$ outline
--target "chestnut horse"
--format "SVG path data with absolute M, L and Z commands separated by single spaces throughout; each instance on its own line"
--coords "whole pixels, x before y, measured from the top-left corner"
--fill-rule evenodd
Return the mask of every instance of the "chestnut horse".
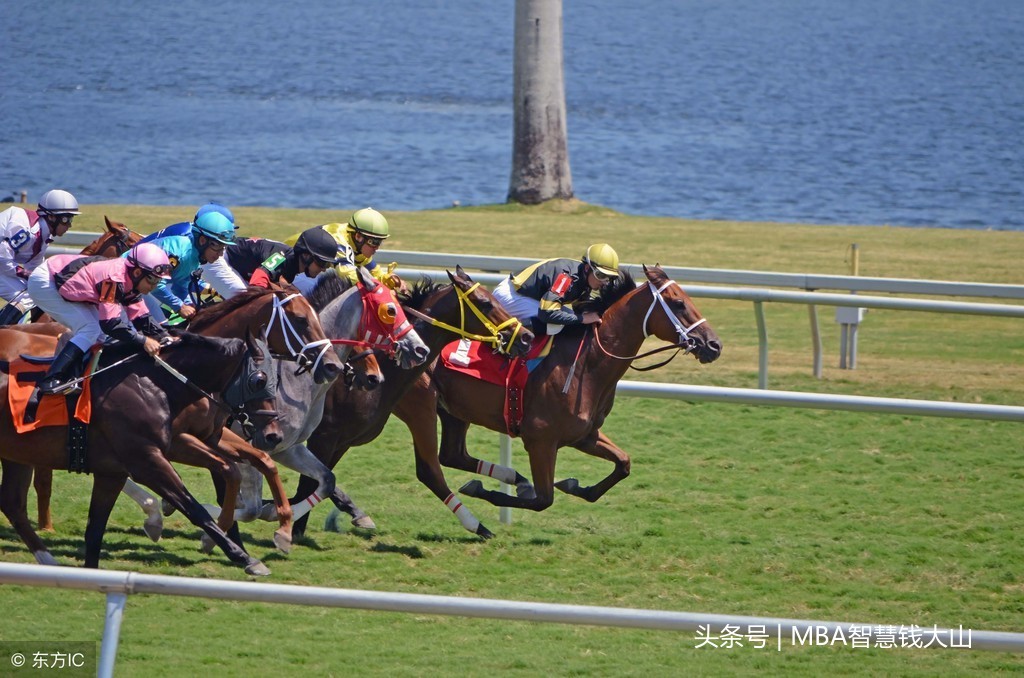
M 565 328 L 556 335 L 549 355 L 529 374 L 523 397 L 523 415 L 519 431 L 528 454 L 535 492 L 512 496 L 496 490 L 486 490 L 478 479 L 467 482 L 459 491 L 465 495 L 484 499 L 496 505 L 540 511 L 552 505 L 554 488 L 594 503 L 630 472 L 630 457 L 599 430 L 613 407 L 616 383 L 621 379 L 649 335 L 670 343 L 669 347 L 691 353 L 700 363 L 711 363 L 721 355 L 721 343 L 687 294 L 660 269 L 644 267 L 647 283 L 637 287 L 627 272 L 604 288 L 597 299 L 589 301 L 586 309 L 601 313 L 601 324 Z M 463 469 L 475 469 L 481 462 L 468 454 L 465 434 L 472 423 L 503 433 L 508 432 L 504 415 L 505 389 L 451 369 L 439 362 L 432 372 L 431 385 L 417 389 L 423 408 L 436 394 L 441 427 L 441 463 Z M 582 487 L 572 478 L 555 483 L 556 452 L 565 445 L 614 463 L 613 472 L 592 487 Z
M 417 328 L 430 350 L 429 360 L 417 369 L 406 370 L 384 365 L 385 379 L 382 387 L 372 392 L 354 390 L 339 381 L 332 388 L 327 399 L 322 420 L 307 442 L 309 449 L 331 469 L 351 447 L 369 443 L 379 436 L 392 412 L 408 426 L 413 438 L 417 479 L 453 512 L 467 530 L 484 538 L 493 535 L 460 501 L 448 485 L 438 459 L 436 417 L 432 409 L 425 410 L 413 395 L 406 395 L 449 341 L 462 337 L 487 340 L 498 352 L 515 357 L 525 356 L 533 341 L 533 335 L 507 313 L 479 283 L 475 282 L 458 266 L 455 274 L 448 272 L 451 284 L 435 286 L 424 280 L 411 290 L 409 297 L 402 300 L 407 312 L 421 319 L 417 324 Z M 335 496 L 335 505 L 352 516 L 354 525 L 363 512 L 349 498 L 339 499 Z M 310 480 L 304 477 L 299 482 L 296 497 L 304 497 L 313 489 Z M 508 469 L 511 481 L 527 483 L 525 478 Z M 305 518 L 296 519 L 294 529 L 301 534 L 304 530 Z M 332 510 L 331 524 L 338 515 Z M 488 469 L 493 475 L 501 471 Z
M 169 462 L 178 443 L 215 447 L 232 408 L 224 403 L 226 393 L 238 388 L 255 391 L 243 398 L 272 415 L 273 389 L 267 388 L 267 377 L 254 363 L 252 356 L 261 352 L 241 339 L 216 339 L 186 333 L 162 350 L 158 361 L 140 356 L 134 347 L 127 347 L 129 358 L 121 363 L 126 346 L 105 349 L 100 366 L 110 365 L 110 369 L 98 370 L 90 378 L 92 417 L 88 430 L 88 471 L 93 474 L 93 487 L 85 538 L 85 567 L 97 567 L 107 521 L 121 488 L 129 475 L 159 494 L 211 536 L 234 563 L 244 566 L 247 573 L 265 575 L 270 571 L 231 540 L 187 490 Z M 30 524 L 25 510 L 32 468 L 68 469 L 67 426 L 49 426 L 23 433 L 15 431 L 8 399 L 9 376 L 6 369 L 0 371 L 0 459 L 4 470 L 0 486 L 0 508 L 41 564 L 57 564 Z M 57 340 L 50 336 L 0 329 L 0 366 L 5 367 L 22 353 L 52 354 Z M 276 416 L 269 416 L 260 434 L 269 439 L 280 435 Z
M 109 217 L 104 216 L 106 231 L 98 238 L 81 250 L 81 254 L 92 256 L 116 257 L 122 255 L 143 239 L 143 235 L 133 231 L 123 223 L 110 221 Z

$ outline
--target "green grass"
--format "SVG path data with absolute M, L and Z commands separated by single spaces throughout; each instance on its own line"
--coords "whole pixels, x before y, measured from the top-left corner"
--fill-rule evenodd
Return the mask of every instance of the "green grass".
M 634 457 L 632 475 L 594 505 L 561 494 L 548 512 L 516 513 L 513 525 L 501 525 L 495 508 L 470 498 L 469 506 L 498 536 L 485 544 L 474 539 L 415 479 L 409 434 L 395 421 L 375 443 L 352 451 L 337 468 L 340 482 L 379 524 L 376 535 L 322 531 L 323 507 L 315 511 L 308 539 L 286 557 L 273 553 L 269 523 L 243 526 L 251 551 L 271 566 L 273 583 L 824 620 L 948 626 L 1020 632 L 1024 603 L 1021 485 L 1024 475 L 1019 424 L 620 398 L 604 430 Z M 963 675 L 1024 671 L 1024 657 L 1003 653 L 825 648 L 696 649 L 694 635 L 134 595 L 129 599 L 118 660 L 118 675 L 295 674 L 419 676 L 440 669 L 471 676 L 537 674 L 594 676 L 782 674 Z M 859 242 L 863 274 L 1020 283 L 1024 234 L 865 227 L 823 227 L 701 222 L 627 217 L 584 205 L 569 211 L 500 207 L 390 215 L 395 249 L 535 256 L 574 254 L 590 241 L 609 240 L 629 262 L 843 274 L 843 247 Z M 826 356 L 824 380 L 812 378 L 807 309 L 775 303 L 768 306 L 772 388 L 1021 405 L 1022 342 L 1017 320 L 872 311 L 862 327 L 858 370 L 835 369 L 838 340 L 830 309 L 821 309 Z M 168 519 L 168 537 L 154 546 L 141 534 L 141 513 L 124 499 L 113 515 L 101 567 L 207 578 L 248 579 L 222 556 L 197 553 L 198 531 L 178 516 Z M 103 623 L 102 595 L 4 586 L 0 639 L 99 640 Z M 723 358 L 710 366 L 679 359 L 663 370 L 627 378 L 751 387 L 757 383 L 757 339 L 750 304 L 700 299 L 699 305 L 724 340 Z M 62 474 L 55 478 L 57 534 L 45 537 L 63 563 L 80 564 L 89 479 Z M 347 213 L 238 209 L 239 220 L 248 231 L 280 237 L 318 222 L 342 219 Z M 103 212 L 148 231 L 188 216 L 193 208 L 89 207 L 76 229 L 97 231 Z M 607 463 L 565 450 L 557 474 L 591 484 L 609 471 Z M 32 562 L 17 536 L 5 523 L 0 528 L 0 549 L 6 562 Z M 497 459 L 496 435 L 472 429 L 469 447 L 484 458 Z M 203 474 L 184 468 L 186 483 L 205 499 L 213 495 Z M 526 453 L 515 444 L 514 463 L 525 472 Z M 448 481 L 455 488 L 471 476 L 452 471 Z

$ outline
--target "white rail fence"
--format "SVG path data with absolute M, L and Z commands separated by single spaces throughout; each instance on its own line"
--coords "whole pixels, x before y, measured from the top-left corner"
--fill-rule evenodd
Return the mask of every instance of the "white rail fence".
M 85 570 L 51 566 L 0 563 L 0 583 L 4 584 L 94 591 L 106 594 L 106 615 L 97 674 L 104 678 L 113 674 L 122 621 L 128 595 L 137 594 L 169 595 L 226 600 L 511 620 L 703 633 L 710 636 L 730 628 L 735 635 L 748 636 L 753 628 L 764 637 L 794 644 L 814 644 L 816 639 L 857 639 L 873 648 L 905 629 L 915 638 L 912 647 L 1024 652 L 1024 633 L 987 631 L 962 628 L 919 627 L 915 625 L 859 623 L 650 610 L 369 591 L 153 575 L 121 571 Z

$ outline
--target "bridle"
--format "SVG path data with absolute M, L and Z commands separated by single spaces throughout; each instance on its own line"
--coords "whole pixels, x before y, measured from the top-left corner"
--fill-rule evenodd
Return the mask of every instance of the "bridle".
M 646 371 L 658 368 L 668 363 L 682 350 L 685 355 L 696 347 L 696 340 L 689 335 L 694 329 L 706 322 L 706 318 L 701 318 L 688 327 L 684 326 L 670 309 L 661 293 L 671 285 L 676 284 L 674 280 L 668 280 L 658 288 L 652 281 L 648 281 L 647 286 L 651 291 L 653 296 L 652 302 L 645 314 L 643 324 L 643 330 L 644 338 L 651 336 L 648 330 L 648 323 L 652 313 L 660 302 L 661 307 L 673 325 L 678 337 L 677 343 L 665 346 L 632 356 L 619 356 L 611 353 L 604 348 L 600 341 L 600 336 L 595 326 L 594 335 L 597 345 L 605 356 L 615 359 L 631 361 L 658 353 L 675 349 L 676 353 L 664 361 L 653 366 L 640 368 L 630 366 L 637 371 Z
M 512 317 L 497 325 L 491 322 L 472 300 L 470 296 L 481 284 L 475 282 L 469 289 L 464 291 L 458 285 L 453 285 L 458 296 L 460 309 L 460 326 L 456 327 L 438 320 L 415 309 L 407 308 L 406 312 L 432 325 L 449 331 L 464 338 L 492 345 L 495 352 L 506 355 L 510 354 L 513 346 L 524 330 L 522 323 L 517 318 Z M 490 334 L 486 335 L 473 334 L 466 330 L 466 310 L 467 306 L 480 321 Z M 501 332 L 507 328 L 512 328 L 507 341 L 503 342 Z
M 332 345 L 332 340 L 326 339 L 305 343 L 299 333 L 295 328 L 283 307 L 295 298 L 303 296 L 298 293 L 290 294 L 282 299 L 274 292 L 274 304 L 267 330 L 268 338 L 276 323 L 281 330 L 289 356 L 273 356 L 280 360 L 292 360 L 297 364 L 296 376 L 307 372 L 315 372 L 319 367 L 325 355 Z M 311 360 L 305 353 L 319 347 L 316 358 Z

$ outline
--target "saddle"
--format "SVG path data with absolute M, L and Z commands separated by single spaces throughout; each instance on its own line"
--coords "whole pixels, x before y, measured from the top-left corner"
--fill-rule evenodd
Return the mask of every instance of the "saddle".
M 87 444 L 88 424 L 91 418 L 91 407 L 90 380 L 84 380 L 82 391 L 66 395 L 45 395 L 32 399 L 38 381 L 44 378 L 53 357 L 22 356 L 9 363 L 8 401 L 15 429 L 19 434 L 50 426 L 66 426 L 68 430 L 69 471 L 79 473 L 88 471 Z M 92 373 L 99 356 L 99 351 L 94 351 L 85 374 Z
M 523 404 L 528 376 L 550 351 L 553 336 L 541 336 L 536 338 L 525 359 L 511 358 L 497 353 L 488 345 L 466 339 L 457 340 L 445 346 L 440 356 L 445 367 L 483 381 L 505 387 L 504 416 L 507 434 L 514 438 L 520 435 L 523 415 Z

